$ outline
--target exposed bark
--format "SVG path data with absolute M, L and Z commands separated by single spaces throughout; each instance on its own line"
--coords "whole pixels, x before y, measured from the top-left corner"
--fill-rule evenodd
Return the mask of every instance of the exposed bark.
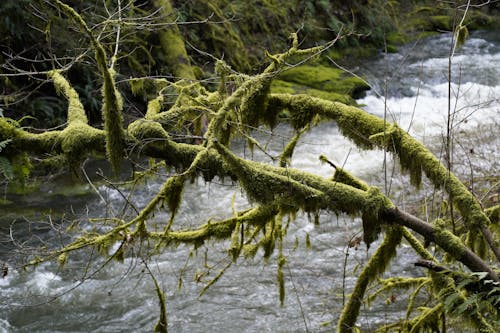
M 464 245 L 461 240 L 450 232 L 445 230 L 438 230 L 438 228 L 414 216 L 395 208 L 384 210 L 383 216 L 387 221 L 410 228 L 428 240 L 435 243 L 457 260 L 464 264 L 466 266 L 472 271 L 477 272 L 487 272 L 490 279 L 500 282 L 498 275 L 478 256 Z M 443 233 L 445 234 L 443 238 Z

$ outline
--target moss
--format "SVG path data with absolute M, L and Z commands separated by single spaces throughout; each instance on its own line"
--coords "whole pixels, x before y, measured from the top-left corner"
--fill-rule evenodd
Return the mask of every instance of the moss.
M 195 80 L 196 78 L 192 69 L 189 58 L 187 54 L 183 38 L 175 21 L 177 18 L 170 0 L 156 0 L 152 2 L 158 8 L 166 23 L 170 23 L 164 28 L 159 30 L 158 33 L 161 47 L 163 51 L 163 55 L 164 61 L 167 65 L 171 73 L 177 78 Z
M 18 130 L 16 129 L 18 128 L 13 122 L 8 119 L 10 118 L 0 117 L 0 142 L 1 142 L 14 139 L 17 137 Z M 8 149 L 8 145 L 7 144 L 7 148 L 2 150 L 4 151 Z
M 383 241 L 371 257 L 359 276 L 353 291 L 346 306 L 343 309 L 337 327 L 339 333 L 349 333 L 353 332 L 359 312 L 368 284 L 374 280 L 378 275 L 384 272 L 389 262 L 396 254 L 396 247 L 400 244 L 402 235 L 400 226 L 388 229 Z
M 334 93 L 342 95 L 349 95 L 355 98 L 359 97 L 363 91 L 367 90 L 370 88 L 366 82 L 339 69 L 325 66 L 317 66 L 303 65 L 288 69 L 279 75 L 279 79 L 285 81 L 294 83 L 330 93 Z
M 179 176 L 171 176 L 166 182 L 163 187 L 161 191 L 165 201 L 166 201 L 171 214 L 170 222 L 166 227 L 167 230 L 170 229 L 176 214 L 180 206 L 182 198 L 182 195 L 184 187 L 185 177 Z
M 381 287 L 367 297 L 367 303 L 369 304 L 374 301 L 376 297 L 377 297 L 381 294 L 393 291 L 395 289 L 404 289 L 403 292 L 411 288 L 422 287 L 422 285 L 429 284 L 432 280 L 428 277 L 389 277 L 391 278 L 381 279 L 378 281 Z
M 128 126 L 128 132 L 130 135 L 138 140 L 153 139 L 157 139 L 159 140 L 169 138 L 168 134 L 158 122 L 144 119 L 140 119 L 135 121 Z
M 103 134 L 100 130 L 78 122 L 69 125 L 67 128 L 60 133 L 61 141 L 61 150 L 66 155 L 71 166 L 76 167 L 91 151 L 101 151 Z
M 211 221 L 211 220 L 195 229 L 191 229 L 175 231 L 170 230 L 160 233 L 151 232 L 149 236 L 164 240 L 167 244 L 179 242 L 186 243 L 201 244 L 210 239 L 227 239 L 232 235 L 238 223 L 242 224 L 257 225 L 264 225 L 275 217 L 278 212 L 276 205 L 261 205 L 243 213 L 243 214 L 221 221 Z
M 240 220 L 239 220 L 237 221 L 236 222 L 235 227 L 232 233 L 231 238 L 230 246 L 228 252 L 231 256 L 233 261 L 236 261 L 242 249 L 243 244 L 243 240 L 242 233 L 242 227 L 243 227 Z
M 299 95 L 295 96 L 291 95 L 276 94 L 271 96 L 269 102 L 269 107 L 277 109 L 276 111 L 287 108 L 292 113 L 304 113 L 311 117 L 315 114 L 319 114 L 337 122 L 343 134 L 350 138 L 359 146 L 363 148 L 372 148 L 376 143 L 397 155 L 403 169 L 409 171 L 411 183 L 417 186 L 421 185 L 422 173 L 424 172 L 436 187 L 442 187 L 450 194 L 469 227 L 484 231 L 489 222 L 480 205 L 464 185 L 454 174 L 449 172 L 441 163 L 424 145 L 413 138 L 407 133 L 394 124 L 389 126 L 381 119 L 352 106 L 347 106 L 340 103 L 320 100 L 309 96 Z M 386 140 L 377 140 L 381 138 Z
M 54 5 L 75 21 L 81 30 L 90 38 L 92 47 L 95 54 L 95 59 L 104 81 L 102 89 L 103 103 L 103 115 L 106 138 L 106 153 L 114 172 L 117 173 L 120 167 L 120 163 L 123 156 L 125 143 L 123 127 L 122 106 L 122 100 L 120 94 L 116 88 L 114 80 L 114 74 L 113 70 L 108 68 L 105 49 L 89 28 L 83 19 L 74 9 L 58 0 L 50 0 Z
M 280 304 L 282 306 L 284 305 L 285 297 L 285 284 L 284 280 L 283 267 L 284 267 L 286 263 L 286 259 L 280 251 L 279 257 L 278 255 L 277 276 L 278 291 Z
M 453 29 L 453 17 L 452 17 L 448 15 L 433 15 L 429 17 L 430 29 L 431 30 L 437 30 L 452 31 Z
M 434 260 L 434 258 L 430 252 L 426 250 L 422 243 L 411 233 L 405 228 L 401 229 L 404 237 L 410 245 L 415 251 L 419 256 L 427 260 Z
M 263 168 L 259 168 L 258 164 L 251 164 L 244 160 L 234 155 L 225 147 L 215 142 L 214 146 L 217 150 L 226 164 L 229 171 L 236 175 L 239 182 L 248 196 L 252 201 L 264 204 L 268 204 L 281 197 L 289 204 L 310 209 L 309 204 L 313 204 L 314 199 L 321 196 L 322 192 L 282 175 L 273 173 Z
M 332 101 L 338 101 L 343 103 L 352 105 L 356 104 L 355 100 L 348 94 L 343 94 L 334 92 L 330 92 L 322 90 L 311 88 L 307 86 L 281 80 L 273 80 L 271 87 L 271 92 L 274 93 L 302 94 L 305 94 L 324 99 Z
M 334 174 L 333 181 L 339 182 L 344 184 L 349 185 L 362 190 L 366 190 L 368 189 L 368 185 L 366 183 L 359 179 L 355 177 L 343 169 L 339 168 L 337 168 Z
M 493 224 L 500 224 L 500 205 L 495 205 L 485 210 L 485 213 Z
M 154 329 L 155 332 L 162 333 L 168 333 L 168 328 L 166 306 L 166 300 L 164 292 L 162 290 L 159 285 L 157 280 L 154 276 L 151 271 L 149 271 L 150 275 L 153 280 L 159 303 L 160 309 L 160 315 L 157 323 Z
M 61 253 L 58 257 L 58 261 L 59 267 L 63 268 L 62 267 L 66 264 L 68 258 L 67 253 L 63 253 L 65 252 Z
M 123 106 L 121 96 L 115 86 L 114 79 L 108 68 L 103 69 L 104 83 L 102 90 L 104 103 L 103 104 L 103 111 L 104 127 L 106 135 L 106 154 L 115 174 L 119 171 L 121 162 L 124 152 L 125 140 L 124 136 L 122 110 Z
M 397 45 L 401 45 L 407 42 L 408 42 L 408 38 L 404 35 L 401 33 L 397 31 L 392 31 L 394 32 L 389 32 L 386 36 L 386 42 L 389 44 Z
M 415 318 L 411 321 L 409 325 L 411 328 L 410 333 L 425 332 L 429 331 L 436 332 L 440 331 L 440 325 L 442 322 L 441 317 L 443 314 L 443 305 L 444 304 L 440 303 L 431 308 L 425 307 L 420 308 L 421 314 Z
M 460 238 L 454 235 L 450 231 L 446 229 L 444 220 L 438 220 L 435 222 L 436 226 L 434 230 L 433 236 L 436 243 L 440 245 L 444 250 L 458 260 L 462 258 L 465 254 L 465 247 Z
M 159 95 L 158 97 L 148 102 L 147 110 L 145 118 L 150 119 L 159 114 L 161 111 L 163 100 L 163 95 Z
M 362 209 L 363 235 L 363 240 L 366 244 L 368 248 L 372 242 L 378 238 L 378 235 L 381 231 L 382 220 L 380 216 L 382 211 L 385 209 L 393 207 L 392 203 L 390 201 L 386 196 L 382 194 L 378 188 L 374 187 L 370 187 L 367 192 L 367 199 L 364 204 Z
M 283 151 L 280 155 L 280 165 L 281 167 L 285 167 L 288 165 L 290 165 L 292 156 L 299 139 L 301 136 L 305 131 L 305 128 L 304 131 L 299 131 L 288 143 L 283 150 Z
M 83 106 L 76 91 L 64 77 L 56 70 L 48 71 L 48 77 L 52 79 L 57 91 L 63 94 L 67 99 L 69 104 L 68 106 L 67 115 L 68 123 L 80 122 L 85 124 L 89 123 Z

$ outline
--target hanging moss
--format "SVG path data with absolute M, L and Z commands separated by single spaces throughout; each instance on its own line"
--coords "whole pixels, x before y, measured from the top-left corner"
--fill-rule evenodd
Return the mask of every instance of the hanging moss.
M 166 228 L 168 230 L 171 226 L 181 203 L 182 195 L 184 187 L 185 177 L 179 176 L 172 176 L 166 182 L 162 189 L 162 193 L 170 211 L 171 215 L 170 221 Z
M 117 174 L 120 168 L 120 164 L 124 153 L 125 141 L 123 127 L 123 123 L 122 110 L 123 106 L 120 94 L 115 86 L 114 79 L 110 71 L 106 70 L 104 73 L 104 84 L 102 90 L 104 103 L 103 104 L 103 113 L 104 125 L 106 136 L 106 151 L 107 157 L 111 164 L 114 173 Z
M 288 143 L 283 150 L 283 151 L 280 155 L 280 166 L 283 167 L 290 165 L 292 156 L 299 139 L 306 129 L 302 129 L 304 130 L 297 132 L 294 136 Z
M 278 290 L 280 305 L 284 307 L 285 295 L 285 291 L 286 293 L 285 287 L 285 283 L 284 279 L 283 268 L 286 263 L 286 259 L 283 255 L 281 250 L 279 255 L 278 258 L 277 278 Z
M 242 249 L 243 242 L 243 238 L 241 238 L 242 234 L 241 231 L 242 225 L 240 220 L 239 219 L 236 223 L 235 227 L 231 236 L 231 241 L 230 246 L 228 251 L 231 256 L 233 261 L 236 261 Z
M 389 262 L 396 254 L 396 247 L 400 244 L 402 237 L 401 227 L 390 227 L 387 231 L 383 241 L 371 257 L 359 276 L 353 291 L 350 297 L 347 305 L 343 309 L 338 324 L 337 329 L 339 333 L 350 333 L 354 332 L 355 325 L 364 296 L 368 284 L 374 280 L 378 275 L 384 272 Z
M 102 96 L 103 96 L 103 112 L 104 125 L 106 136 L 106 153 L 115 174 L 119 171 L 121 160 L 123 156 L 125 140 L 123 128 L 122 107 L 122 100 L 120 94 L 116 88 L 114 80 L 114 71 L 108 68 L 106 62 L 106 53 L 102 45 L 93 34 L 83 19 L 74 9 L 58 0 L 50 0 L 53 4 L 76 22 L 80 29 L 84 31 L 91 41 L 92 46 L 97 64 L 103 78 Z
M 409 333 L 428 332 L 428 331 L 437 332 L 440 330 L 440 325 L 442 322 L 441 317 L 443 314 L 443 306 L 441 302 L 432 308 L 424 307 L 420 308 L 421 314 L 409 323 L 410 328 Z
M 385 137 L 383 148 L 395 153 L 399 158 L 402 168 L 409 171 L 411 183 L 419 187 L 423 171 L 436 187 L 443 187 L 452 198 L 469 227 L 490 235 L 484 238 L 494 240 L 490 245 L 490 249 L 495 249 L 495 254 L 499 259 L 500 255 L 498 252 L 499 244 L 487 229 L 489 221 L 478 202 L 456 176 L 448 171 L 441 163 L 424 145 L 413 138 L 407 133 L 394 124 L 387 126 L 384 120 L 369 114 L 355 107 L 344 105 L 340 103 L 321 100 L 308 96 L 275 94 L 269 98 L 269 108 L 275 108 L 276 112 L 286 108 L 292 113 L 305 114 L 311 119 L 313 114 L 319 114 L 337 122 L 343 134 L 350 138 L 359 146 L 363 148 L 373 148 L 374 144 L 370 137 L 380 144 L 379 137 Z
M 164 292 L 161 289 L 156 278 L 154 276 L 150 270 L 151 277 L 152 277 L 159 302 L 160 308 L 160 314 L 158 322 L 154 329 L 155 332 L 162 333 L 168 333 L 168 324 L 167 319 L 166 304 L 166 300 Z
M 485 209 L 485 213 L 491 222 L 491 223 L 496 225 L 500 224 L 500 205 L 496 205 L 489 208 Z
M 214 146 L 221 155 L 229 170 L 237 176 L 239 182 L 249 197 L 252 201 L 264 204 L 272 202 L 277 198 L 281 196 L 287 199 L 290 204 L 305 207 L 309 207 L 308 203 L 312 204 L 313 199 L 322 195 L 320 191 L 302 184 L 294 180 L 278 174 L 274 174 L 264 169 L 258 167 L 256 163 L 252 165 L 234 155 L 225 147 L 215 142 Z
M 259 225 L 265 225 L 269 221 L 273 219 L 278 212 L 276 205 L 263 205 L 252 209 L 240 215 L 221 221 L 209 221 L 206 223 L 193 230 L 185 230 L 173 231 L 169 230 L 163 233 L 150 232 L 150 237 L 161 239 L 168 244 L 177 242 L 182 243 L 186 243 L 201 244 L 207 240 L 212 239 L 226 239 L 230 237 L 235 229 L 238 222 L 242 224 Z
M 247 88 L 248 90 L 241 99 L 240 109 L 242 122 L 246 125 L 257 127 L 259 126 L 261 120 L 265 121 L 271 128 L 276 125 L 275 113 L 268 117 L 270 113 L 266 112 L 267 108 L 268 95 L 270 90 L 271 78 L 263 76 L 260 80 L 255 80 L 252 85 Z
M 362 209 L 363 235 L 363 240 L 366 244 L 368 248 L 372 242 L 378 238 L 378 234 L 382 231 L 381 224 L 382 224 L 381 213 L 385 209 L 393 207 L 393 206 L 389 199 L 382 194 L 378 188 L 374 187 L 370 187 L 367 192 L 367 199 L 364 204 Z

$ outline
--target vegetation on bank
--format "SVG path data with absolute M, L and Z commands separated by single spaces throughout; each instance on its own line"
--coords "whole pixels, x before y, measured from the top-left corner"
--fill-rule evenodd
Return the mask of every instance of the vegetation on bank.
M 0 169 L 5 179 L 23 184 L 38 165 L 64 162 L 76 172 L 84 159 L 105 155 L 116 174 L 125 159 L 133 162 L 142 157 L 154 159 L 151 175 L 159 165 L 173 171 L 151 201 L 135 214 L 103 218 L 109 229 L 84 231 L 62 247 L 40 249 L 40 253 L 27 263 L 32 266 L 47 260 L 58 260 L 62 267 L 75 251 L 91 247 L 110 259 L 123 260 L 135 246 L 144 246 L 152 255 L 183 242 L 196 248 L 211 240 L 229 239 L 228 256 L 234 261 L 241 256 L 254 257 L 260 248 L 266 260 L 278 251 L 276 276 L 281 302 L 285 295 L 283 269 L 286 260 L 281 243 L 286 235 L 285 219 L 293 220 L 299 211 L 316 217 L 320 211 L 362 217 L 364 241 L 368 247 L 380 236 L 384 239 L 361 272 L 336 326 L 339 332 L 353 332 L 369 285 L 377 280 L 397 254 L 397 247 L 405 240 L 422 259 L 421 266 L 428 269 L 428 274 L 418 278 L 381 279 L 382 291 L 397 288 L 413 289 L 406 317 L 382 329 L 415 332 L 445 329 L 449 316 L 484 332 L 498 332 L 500 292 L 497 264 L 500 260 L 499 239 L 496 227 L 498 206 L 486 210 L 458 178 L 419 142 L 395 124 L 369 114 L 353 105 L 353 98 L 367 88 L 366 83 L 339 70 L 325 67 L 321 54 L 337 59 L 370 45 L 372 49 L 387 50 L 424 29 L 435 31 L 447 27 L 459 33 L 470 21 L 458 27 L 460 8 L 450 8 L 448 3 L 425 8 L 427 2 L 357 1 L 335 7 L 328 1 L 197 1 L 105 2 L 106 6 L 96 7 L 83 1 L 70 5 L 59 0 L 47 0 L 25 7 L 27 1 L 4 5 L 1 10 L 18 10 L 2 27 L 15 31 L 23 20 L 33 22 L 30 34 L 8 34 L 8 53 L 3 52 L 2 83 L 6 103 L 0 122 Z M 401 211 L 386 195 L 337 166 L 331 180 L 289 167 L 298 138 L 320 121 L 336 122 L 343 134 L 363 149 L 382 149 L 395 156 L 415 187 L 421 186 L 424 174 L 435 187 L 447 193 L 455 210 L 428 221 Z M 176 225 L 176 215 L 183 198 L 184 184 L 199 177 L 211 182 L 215 177 L 231 179 L 242 187 L 252 207 L 222 221 L 211 220 L 189 229 Z M 273 164 L 259 163 L 239 157 L 228 148 L 234 139 L 245 140 L 252 149 L 266 149 L 251 133 L 260 126 L 272 129 L 280 122 L 288 122 L 296 133 Z M 153 276 L 161 311 L 155 331 L 168 331 L 165 298 Z M 484 13 L 496 13 L 497 3 L 472 11 L 466 18 L 478 15 L 487 25 L 496 23 Z M 171 215 L 160 230 L 149 225 L 157 209 L 166 209 Z M 46 118 L 25 106 L 39 102 L 48 113 Z M 425 249 L 424 242 L 432 242 L 440 249 L 438 256 Z M 416 297 L 422 290 L 433 296 L 429 300 Z M 39 129 L 25 126 L 27 120 Z M 224 269 L 206 287 L 217 281 Z M 38 119 L 22 119 L 28 115 Z

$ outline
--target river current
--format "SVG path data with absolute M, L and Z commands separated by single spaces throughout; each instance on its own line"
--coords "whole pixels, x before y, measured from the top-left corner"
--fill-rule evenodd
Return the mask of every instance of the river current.
M 239 258 L 205 294 L 198 296 L 204 285 L 227 264 L 227 242 L 208 243 L 197 249 L 181 245 L 151 257 L 148 266 L 166 295 L 169 332 L 325 332 L 334 330 L 340 310 L 360 271 L 376 244 L 369 250 L 362 244 L 356 249 L 347 247 L 348 242 L 361 233 L 360 220 L 322 213 L 317 226 L 312 219 L 300 215 L 289 227 L 284 247 L 287 264 L 284 269 L 286 292 L 285 304 L 280 308 L 276 278 L 276 256 L 264 261 L 260 252 L 252 259 Z M 25 270 L 16 267 L 17 258 L 37 250 L 30 247 L 44 243 L 54 246 L 60 242 L 58 226 L 74 219 L 82 220 L 119 213 L 124 204 L 122 194 L 128 195 L 132 189 L 124 187 L 119 190 L 99 184 L 100 199 L 88 186 L 70 196 L 58 194 L 56 187 L 44 186 L 44 192 L 22 197 L 9 198 L 19 208 L 6 210 L 0 206 L 0 263 L 9 267 L 8 274 L 0 280 L 0 332 L 151 332 L 159 316 L 158 302 L 151 278 L 141 259 L 146 252 L 137 247 L 122 263 L 114 262 L 103 265 L 102 259 L 88 260 L 96 255 L 88 251 L 70 256 L 65 268 L 59 269 L 57 263 L 47 263 Z M 446 131 L 448 108 L 448 58 L 450 47 L 450 34 L 442 34 L 401 47 L 398 53 L 381 56 L 357 66 L 353 71 L 365 78 L 373 88 L 365 97 L 357 101 L 366 111 L 396 122 L 430 147 L 439 156 Z M 457 172 L 460 176 L 498 174 L 500 114 L 500 40 L 498 34 L 474 32 L 452 59 L 452 110 Z M 390 155 L 385 158 L 388 172 L 384 172 L 384 154 L 380 151 L 361 151 L 341 135 L 334 123 L 322 123 L 302 138 L 293 157 L 292 166 L 324 176 L 332 175 L 332 169 L 317 160 L 320 153 L 373 185 L 389 190 L 394 201 L 402 207 L 411 206 L 413 189 L 408 189 L 408 178 L 393 168 Z M 229 181 L 208 183 L 199 180 L 187 186 L 176 224 L 185 226 L 201 224 L 211 218 L 217 219 L 231 216 L 231 201 L 240 210 L 248 206 L 240 189 Z M 376 302 L 364 308 L 358 323 L 367 331 L 382 324 L 404 317 L 406 296 L 395 294 L 392 302 Z M 404 276 L 417 276 L 425 273 L 412 265 L 419 258 L 409 247 L 402 245 L 389 271 Z M 282 125 L 273 134 L 264 130 L 256 137 L 269 144 L 270 153 L 277 153 L 290 138 L 291 130 Z M 134 191 L 133 204 L 142 208 L 161 185 L 162 177 L 149 181 Z M 168 214 L 157 214 L 154 220 L 160 222 L 167 220 Z M 246 156 L 251 156 L 242 143 L 237 149 Z M 256 151 L 254 158 L 265 160 L 265 156 Z M 82 228 L 93 228 L 89 223 L 81 223 Z M 309 236 L 312 247 L 305 246 Z

